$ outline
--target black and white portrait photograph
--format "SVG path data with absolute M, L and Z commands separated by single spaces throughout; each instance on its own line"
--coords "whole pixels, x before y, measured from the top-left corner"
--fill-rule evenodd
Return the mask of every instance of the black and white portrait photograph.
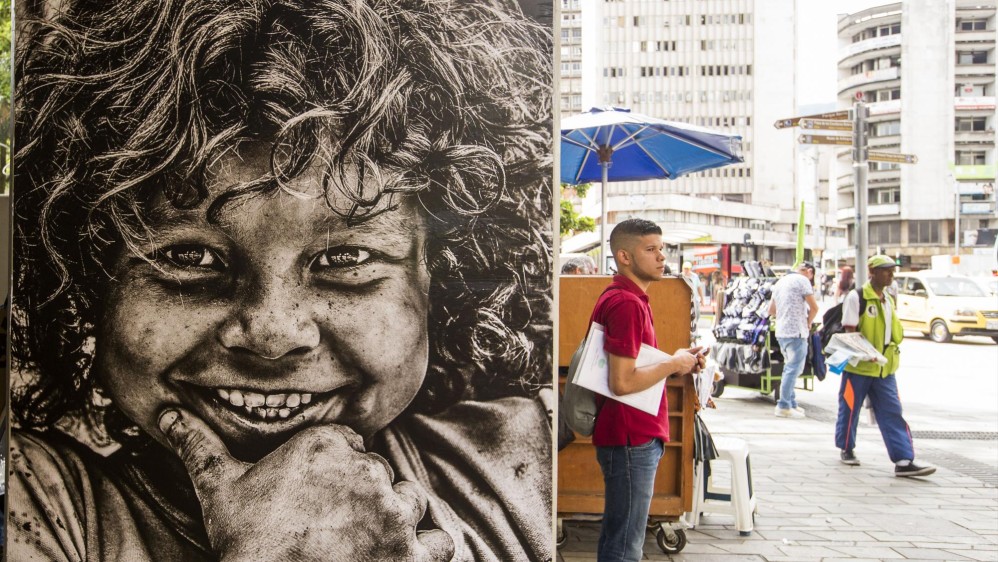
M 343 561 L 552 560 L 552 49 L 550 10 L 503 0 L 21 0 L 15 4 L 12 290 L 10 306 L 10 435 L 6 554 L 9 561 Z

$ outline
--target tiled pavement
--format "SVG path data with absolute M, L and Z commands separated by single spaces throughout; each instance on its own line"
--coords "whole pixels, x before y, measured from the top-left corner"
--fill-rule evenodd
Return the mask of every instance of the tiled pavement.
M 736 436 L 749 442 L 753 482 L 759 506 L 752 535 L 742 538 L 734 528 L 733 516 L 705 515 L 696 529 L 687 530 L 688 543 L 681 553 L 670 556 L 661 552 L 650 532 L 644 549 L 647 560 L 734 561 L 763 561 L 968 560 L 998 562 L 998 489 L 994 484 L 998 475 L 998 441 L 950 441 L 916 440 L 920 461 L 938 466 L 936 474 L 922 479 L 895 478 L 878 430 L 862 421 L 856 451 L 863 465 L 851 468 L 840 464 L 832 440 L 833 425 L 827 412 L 800 421 L 773 417 L 773 402 L 748 391 L 728 391 L 719 402 L 719 410 L 705 412 L 705 422 L 714 435 Z M 567 543 L 558 551 L 559 562 L 594 561 L 599 522 L 566 521 Z

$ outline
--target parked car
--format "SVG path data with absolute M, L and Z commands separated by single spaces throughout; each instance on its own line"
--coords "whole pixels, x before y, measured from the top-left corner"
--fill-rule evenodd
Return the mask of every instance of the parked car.
M 949 342 L 955 336 L 986 336 L 998 343 L 998 297 L 986 294 L 974 279 L 963 276 L 929 271 L 896 274 L 898 286 L 897 311 L 904 328 L 917 330 L 937 342 Z

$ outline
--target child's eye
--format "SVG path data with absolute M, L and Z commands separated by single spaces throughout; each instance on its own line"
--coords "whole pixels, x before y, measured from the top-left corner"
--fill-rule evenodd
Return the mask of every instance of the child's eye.
M 370 253 L 359 248 L 351 247 L 337 247 L 319 253 L 313 260 L 311 267 L 312 269 L 329 267 L 336 268 L 346 268 L 361 265 L 370 259 Z
M 154 260 L 166 262 L 170 265 L 180 268 L 202 268 L 216 270 L 220 270 L 224 265 L 216 253 L 204 246 L 198 245 L 176 245 L 158 250 L 151 256 Z

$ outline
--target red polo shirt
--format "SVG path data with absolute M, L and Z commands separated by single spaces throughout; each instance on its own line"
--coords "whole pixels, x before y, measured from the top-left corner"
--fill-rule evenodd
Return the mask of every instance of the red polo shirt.
M 604 348 L 607 352 L 619 356 L 636 358 L 642 343 L 657 347 L 652 315 L 647 294 L 626 276 L 616 275 L 608 289 L 598 300 L 589 322 L 597 322 L 605 327 L 606 338 Z M 591 442 L 597 446 L 636 446 L 644 444 L 657 437 L 664 442 L 669 441 L 669 426 L 667 401 L 664 394 L 657 417 L 609 398 L 598 396 L 597 401 L 600 408 Z

